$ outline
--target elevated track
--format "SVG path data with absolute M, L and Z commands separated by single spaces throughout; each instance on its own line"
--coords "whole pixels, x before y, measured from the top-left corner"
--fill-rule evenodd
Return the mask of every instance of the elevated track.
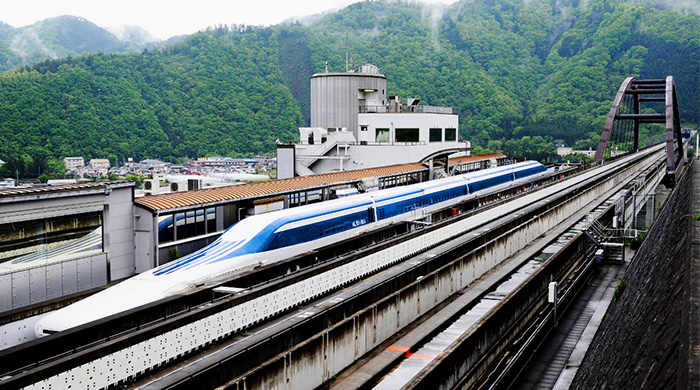
M 445 305 L 457 295 L 469 295 L 469 287 L 504 263 L 574 215 L 603 203 L 601 196 L 624 186 L 634 175 L 663 157 L 663 150 L 657 146 L 609 163 L 603 168 L 587 170 L 565 180 L 548 183 L 506 201 L 500 198 L 518 193 L 522 188 L 508 189 L 436 214 L 431 225 L 413 224 L 386 227 L 381 231 L 241 276 L 215 289 L 173 298 L 0 352 L 0 388 L 83 388 L 99 388 L 128 385 L 149 388 L 196 388 L 222 386 L 226 388 L 255 388 L 263 384 L 309 388 L 323 385 L 392 336 L 441 304 Z M 447 351 L 432 363 L 430 372 L 441 373 L 451 358 Z M 438 374 L 420 374 L 410 382 L 419 387 Z M 542 291 L 527 293 L 527 302 L 540 299 Z M 539 280 L 548 279 L 543 270 Z M 406 347 L 413 351 L 420 343 Z M 508 313 L 510 304 L 502 303 Z

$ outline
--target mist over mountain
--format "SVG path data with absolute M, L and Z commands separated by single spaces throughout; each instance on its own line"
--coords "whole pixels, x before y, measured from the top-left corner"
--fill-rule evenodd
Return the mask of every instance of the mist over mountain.
M 625 77 L 656 78 L 674 75 L 684 125 L 700 124 L 700 33 L 700 17 L 689 9 L 676 9 L 658 1 L 580 0 L 463 0 L 448 6 L 429 6 L 412 2 L 379 0 L 357 3 L 306 23 L 286 23 L 269 27 L 245 26 L 215 26 L 167 45 L 124 54 L 109 54 L 105 49 L 82 51 L 94 53 L 49 61 L 0 73 L 0 149 L 0 159 L 7 161 L 1 174 L 15 171 L 31 175 L 44 172 L 63 156 L 106 157 L 115 162 L 124 158 L 160 158 L 172 161 L 208 155 L 246 156 L 275 151 L 275 140 L 290 141 L 297 139 L 297 127 L 309 123 L 309 76 L 324 71 L 327 60 L 331 71 L 344 71 L 348 53 L 352 64 L 375 63 L 388 78 L 388 94 L 418 98 L 429 104 L 453 107 L 460 116 L 460 137 L 472 141 L 474 146 L 540 158 L 552 157 L 555 141 L 587 149 L 596 145 L 616 91 Z M 664 138 L 660 128 L 644 128 L 643 142 Z M 91 47 L 78 39 L 62 43 L 71 47 Z M 115 49 L 127 44 L 106 36 L 104 43 L 113 42 Z M 6 40 L 0 42 L 0 61 L 4 59 Z M 49 42 L 41 40 L 47 51 L 59 51 Z M 0 25 L 0 36 L 9 30 Z M 73 21 L 87 30 L 90 25 Z
M 139 46 L 145 46 L 150 43 L 159 41 L 160 39 L 146 30 L 138 26 L 128 25 L 122 25 L 118 26 L 111 26 L 104 28 L 119 40 L 128 44 Z
M 0 69 L 7 70 L 19 66 L 30 66 L 47 60 L 79 55 L 92 52 L 111 53 L 139 52 L 148 44 L 158 40 L 151 34 L 138 26 L 126 26 L 114 27 L 109 31 L 83 18 L 72 16 L 61 16 L 36 22 L 32 25 L 16 28 L 0 22 Z

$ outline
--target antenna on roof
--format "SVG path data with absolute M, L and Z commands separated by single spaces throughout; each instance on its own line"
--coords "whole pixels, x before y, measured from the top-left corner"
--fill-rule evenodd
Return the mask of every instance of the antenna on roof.
M 329 62 L 327 61 L 325 61 L 325 73 L 328 73 L 329 71 Z
M 345 66 L 346 64 L 346 68 L 345 72 L 347 73 L 349 69 L 348 68 L 348 64 L 349 50 L 348 35 L 346 31 L 345 43 L 346 49 L 346 61 Z

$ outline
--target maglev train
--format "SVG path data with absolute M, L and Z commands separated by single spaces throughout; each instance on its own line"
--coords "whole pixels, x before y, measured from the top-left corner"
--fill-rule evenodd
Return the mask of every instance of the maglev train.
M 174 295 L 221 282 L 234 275 L 315 249 L 396 222 L 420 219 L 436 210 L 451 206 L 486 189 L 528 178 L 546 171 L 544 166 L 536 162 L 524 162 L 421 183 L 350 196 L 314 204 L 251 216 L 231 226 L 212 244 L 188 255 L 135 276 L 78 302 L 49 314 L 39 320 L 35 327 L 36 334 L 40 337 L 84 324 Z

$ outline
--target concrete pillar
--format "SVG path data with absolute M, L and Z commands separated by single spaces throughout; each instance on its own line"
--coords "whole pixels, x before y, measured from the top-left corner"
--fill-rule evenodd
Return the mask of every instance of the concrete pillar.
M 105 204 L 103 208 L 102 219 L 102 239 L 103 251 L 106 255 L 106 269 L 107 273 L 106 275 L 107 283 L 111 283 L 112 267 L 111 263 L 110 254 L 110 220 L 109 205 Z
M 154 239 L 152 247 L 153 255 L 153 261 L 154 267 L 160 266 L 159 248 L 158 250 L 159 238 L 154 234 Z M 153 224 L 152 228 L 154 232 L 158 232 L 158 215 L 154 214 L 153 220 Z M 173 229 L 173 238 L 175 237 L 174 234 L 175 234 Z M 173 225 L 175 224 L 173 221 Z M 173 218 L 174 220 L 174 213 Z M 173 228 L 174 230 L 174 225 Z
M 635 194 L 633 195 L 632 196 L 632 205 L 633 209 L 632 216 L 632 221 L 631 226 L 636 229 L 637 223 L 637 216 L 638 212 L 637 201 L 637 195 Z
M 644 204 L 639 213 L 637 222 L 636 226 L 640 229 L 646 230 L 651 224 L 653 220 L 654 212 L 654 203 L 653 196 L 650 196 Z

